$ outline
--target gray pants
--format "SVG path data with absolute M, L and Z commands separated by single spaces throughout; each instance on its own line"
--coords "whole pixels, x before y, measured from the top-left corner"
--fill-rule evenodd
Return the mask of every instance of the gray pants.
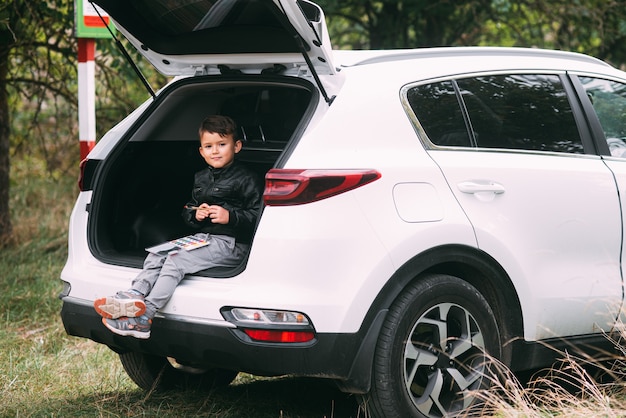
M 212 267 L 234 267 L 240 264 L 248 249 L 248 245 L 236 243 L 234 238 L 229 236 L 198 233 L 196 237 L 210 239 L 209 245 L 191 250 L 181 250 L 175 253 L 163 256 L 151 253 L 146 257 L 142 272 L 132 281 L 132 288 L 142 293 L 145 297 L 146 313 L 148 317 L 153 318 L 157 310 L 161 309 L 170 299 L 179 283 L 186 274 L 191 274 Z

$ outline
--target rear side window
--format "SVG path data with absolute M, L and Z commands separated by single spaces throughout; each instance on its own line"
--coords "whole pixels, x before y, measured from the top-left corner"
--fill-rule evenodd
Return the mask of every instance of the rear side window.
M 583 153 L 583 146 L 567 96 L 559 76 L 555 75 L 496 75 L 467 78 L 441 82 L 411 88 L 406 94 L 410 105 L 432 143 L 439 146 L 476 146 L 482 148 L 493 148 L 578 153 Z M 463 128 L 464 134 L 459 133 L 459 127 Z M 458 139 L 450 142 L 451 136 Z
M 462 146 L 467 147 L 471 146 L 471 142 L 454 84 L 451 80 L 438 83 L 428 84 L 412 89 L 408 93 L 408 99 L 419 120 L 423 121 L 422 126 L 431 141 L 435 144 L 441 146 Z
M 618 82 L 590 77 L 578 77 L 584 87 L 588 97 L 592 104 L 600 123 L 612 156 L 626 158 L 626 85 Z

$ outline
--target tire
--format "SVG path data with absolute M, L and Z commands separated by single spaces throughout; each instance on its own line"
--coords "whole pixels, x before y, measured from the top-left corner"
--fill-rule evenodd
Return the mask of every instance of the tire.
M 155 390 L 160 391 L 174 389 L 190 390 L 205 389 L 226 386 L 234 380 L 238 372 L 219 368 L 206 369 L 196 369 L 179 365 L 173 360 L 167 358 L 136 352 L 127 352 L 119 355 L 123 368 L 132 380 L 141 388 L 147 391 Z
M 458 278 L 446 275 L 431 275 L 412 284 L 400 294 L 390 309 L 378 339 L 374 359 L 371 390 L 367 396 L 365 408 L 374 417 L 433 417 L 452 416 L 466 412 L 479 403 L 470 392 L 489 387 L 491 378 L 488 358 L 500 357 L 502 343 L 494 314 L 486 300 L 473 286 Z

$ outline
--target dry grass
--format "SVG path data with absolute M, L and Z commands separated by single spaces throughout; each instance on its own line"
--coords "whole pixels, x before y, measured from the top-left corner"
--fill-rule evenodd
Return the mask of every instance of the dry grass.
M 484 417 L 519 418 L 572 417 L 596 417 L 611 418 L 626 417 L 626 366 L 624 354 L 618 352 L 625 349 L 624 340 L 625 335 L 612 340 L 618 350 L 617 354 L 606 353 L 606 360 L 600 361 L 590 357 L 578 357 L 562 351 L 558 361 L 550 368 L 536 371 L 527 384 L 522 384 L 514 374 L 498 361 L 493 360 L 493 372 L 489 379 L 492 383 L 490 388 L 476 393 L 477 397 L 484 401 L 476 415 Z

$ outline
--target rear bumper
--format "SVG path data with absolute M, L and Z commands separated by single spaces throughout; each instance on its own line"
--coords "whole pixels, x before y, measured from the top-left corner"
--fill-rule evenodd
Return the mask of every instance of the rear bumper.
M 264 376 L 284 375 L 312 376 L 337 380 L 344 389 L 351 392 L 364 393 L 369 389 L 369 380 L 371 364 L 360 367 L 355 366 L 356 360 L 363 351 L 362 345 L 371 345 L 360 333 L 348 334 L 316 334 L 316 339 L 308 343 L 276 344 L 260 343 L 243 340 L 239 331 L 235 328 L 161 317 L 156 317 L 153 322 L 150 339 L 144 340 L 119 336 L 106 329 L 102 323 L 101 318 L 88 302 L 66 297 L 63 301 L 61 316 L 66 332 L 70 335 L 87 338 L 107 346 L 119 353 L 132 351 L 174 358 L 180 363 L 196 367 L 217 367 Z

